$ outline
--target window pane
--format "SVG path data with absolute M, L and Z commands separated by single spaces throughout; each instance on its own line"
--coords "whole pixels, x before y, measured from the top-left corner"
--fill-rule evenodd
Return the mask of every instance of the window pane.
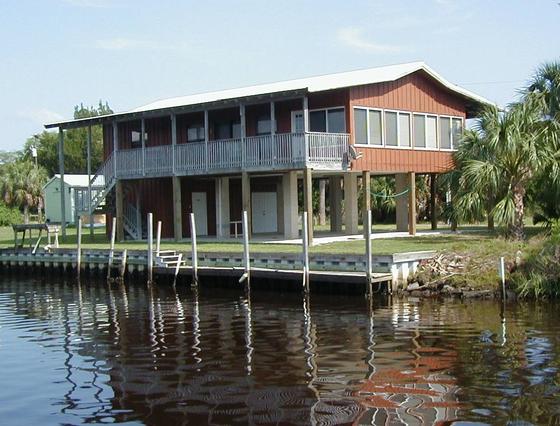
M 217 139 L 226 139 L 231 138 L 231 127 L 229 123 L 221 123 L 217 125 L 217 131 L 216 133 Z
M 269 118 L 265 117 L 260 117 L 257 121 L 257 133 L 258 135 L 269 134 L 271 133 L 271 122 Z
M 381 111 L 369 110 L 369 132 L 370 144 L 375 145 L 382 145 L 382 115 Z
M 134 143 L 139 143 L 140 141 L 140 132 L 136 131 L 132 131 L 131 134 L 131 142 Z
M 433 116 L 426 116 L 426 138 L 427 136 L 426 145 L 429 148 L 437 148 L 437 117 Z
M 459 146 L 463 131 L 462 124 L 462 120 L 460 119 L 453 118 L 452 121 L 452 126 L 453 144 L 453 148 L 457 148 Z
M 426 147 L 425 134 L 425 117 L 420 115 L 414 115 L 414 147 Z
M 315 132 L 326 132 L 326 117 L 325 110 L 320 110 L 318 111 L 313 111 L 309 113 L 309 121 L 310 131 Z
M 399 127 L 400 137 L 399 146 L 411 147 L 410 122 L 410 114 L 399 113 Z
M 397 112 L 385 112 L 385 142 L 387 146 L 397 146 Z
M 199 127 L 193 126 L 194 127 L 189 127 L 187 130 L 187 141 L 191 142 L 200 140 L 199 135 Z
M 343 133 L 346 131 L 345 124 L 345 119 L 344 108 L 338 109 L 332 109 L 327 111 L 328 121 L 328 133 Z
M 363 109 L 354 109 L 354 123 L 355 129 L 354 127 L 355 143 L 358 144 L 368 144 L 367 137 L 367 126 L 366 117 L 367 111 Z
M 232 138 L 240 138 L 241 136 L 241 124 L 239 123 L 232 123 L 231 127 L 232 133 Z
M 450 118 L 446 117 L 440 117 L 440 148 L 445 149 L 451 149 L 451 122 Z

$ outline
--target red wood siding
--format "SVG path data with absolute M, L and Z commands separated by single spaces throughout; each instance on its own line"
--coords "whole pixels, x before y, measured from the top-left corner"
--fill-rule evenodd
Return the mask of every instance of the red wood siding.
M 417 173 L 444 173 L 453 169 L 453 163 L 451 151 L 433 151 L 421 150 L 360 147 L 356 149 L 363 154 L 362 158 L 352 163 L 352 170 L 368 170 L 377 173 L 390 173 L 409 172 L 413 171 Z
M 204 112 L 201 111 L 192 113 L 179 115 L 176 116 L 177 126 L 177 144 L 187 143 L 187 132 L 189 126 L 204 126 Z

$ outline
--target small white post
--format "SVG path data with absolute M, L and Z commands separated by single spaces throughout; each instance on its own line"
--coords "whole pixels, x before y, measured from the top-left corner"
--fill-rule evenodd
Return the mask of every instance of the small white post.
M 108 264 L 107 277 L 108 281 L 111 277 L 111 271 L 113 260 L 114 255 L 114 251 L 116 232 L 116 227 L 117 221 L 116 217 L 112 217 L 112 222 L 111 237 L 110 244 L 109 259 Z
M 126 268 L 127 256 L 127 249 L 124 249 L 122 255 L 121 263 L 120 268 L 120 280 L 123 281 Z
M 242 220 L 243 246 L 244 271 L 244 272 L 240 279 L 239 278 L 239 283 L 246 281 L 248 286 L 250 283 L 250 264 L 249 241 L 249 235 L 248 222 L 247 211 L 245 210 L 243 211 Z
M 148 283 L 150 285 L 153 281 L 153 214 L 148 212 L 147 217 L 147 227 L 148 225 L 147 232 L 148 246 L 147 259 Z
M 182 258 L 183 254 L 181 253 L 178 254 L 177 263 L 175 269 L 174 276 L 174 280 L 173 285 L 175 286 L 179 272 L 182 261 Z
M 500 257 L 499 271 L 502 284 L 503 298 L 503 300 L 506 300 L 506 291 L 505 284 L 506 280 L 505 275 L 505 262 L 504 257 Z
M 367 211 L 366 225 L 365 223 L 366 229 L 365 235 L 366 245 L 366 270 L 367 286 L 367 290 L 368 296 L 372 297 L 372 258 L 371 235 L 371 225 L 372 217 L 371 210 Z
M 303 256 L 303 288 L 305 293 L 309 293 L 309 264 L 308 241 L 308 235 L 307 212 L 304 210 L 302 220 L 302 234 Z
M 192 271 L 193 285 L 198 285 L 198 268 L 197 247 L 197 238 L 196 231 L 195 214 L 190 212 L 191 239 L 192 264 Z
M 156 256 L 159 256 L 160 251 L 161 235 L 162 221 L 158 221 L 157 224 L 156 243 Z
M 82 229 L 82 219 L 81 216 L 78 220 L 77 227 L 77 263 L 76 265 L 78 277 L 79 277 L 81 269 L 81 251 Z

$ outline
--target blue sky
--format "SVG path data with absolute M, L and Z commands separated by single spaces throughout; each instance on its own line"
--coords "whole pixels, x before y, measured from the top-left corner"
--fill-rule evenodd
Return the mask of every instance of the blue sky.
M 0 3 L 0 100 L 1 150 L 19 149 L 27 137 L 42 130 L 43 123 L 71 116 L 76 103 L 96 104 L 99 99 L 107 100 L 114 111 L 124 110 L 162 98 L 206 91 L 417 60 L 423 60 L 449 80 L 502 104 L 514 99 L 517 87 L 523 84 L 540 62 L 560 58 L 560 7 L 557 0 L 511 1 L 472 1 L 436 0 L 414 1 L 273 1 L 107 0 L 5 0 Z

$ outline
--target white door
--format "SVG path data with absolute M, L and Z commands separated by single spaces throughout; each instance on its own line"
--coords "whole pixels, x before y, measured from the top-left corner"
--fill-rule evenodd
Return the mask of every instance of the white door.
M 278 232 L 277 221 L 277 196 L 276 192 L 254 192 L 252 195 L 252 228 L 254 233 L 273 233 Z
M 207 218 L 207 201 L 206 192 L 192 192 L 192 210 L 194 214 L 195 218 L 196 231 L 197 235 L 205 236 L 208 235 Z
M 304 131 L 304 120 L 303 111 L 299 110 L 301 111 L 292 111 L 292 117 L 291 124 L 292 132 L 295 133 L 303 133 Z

